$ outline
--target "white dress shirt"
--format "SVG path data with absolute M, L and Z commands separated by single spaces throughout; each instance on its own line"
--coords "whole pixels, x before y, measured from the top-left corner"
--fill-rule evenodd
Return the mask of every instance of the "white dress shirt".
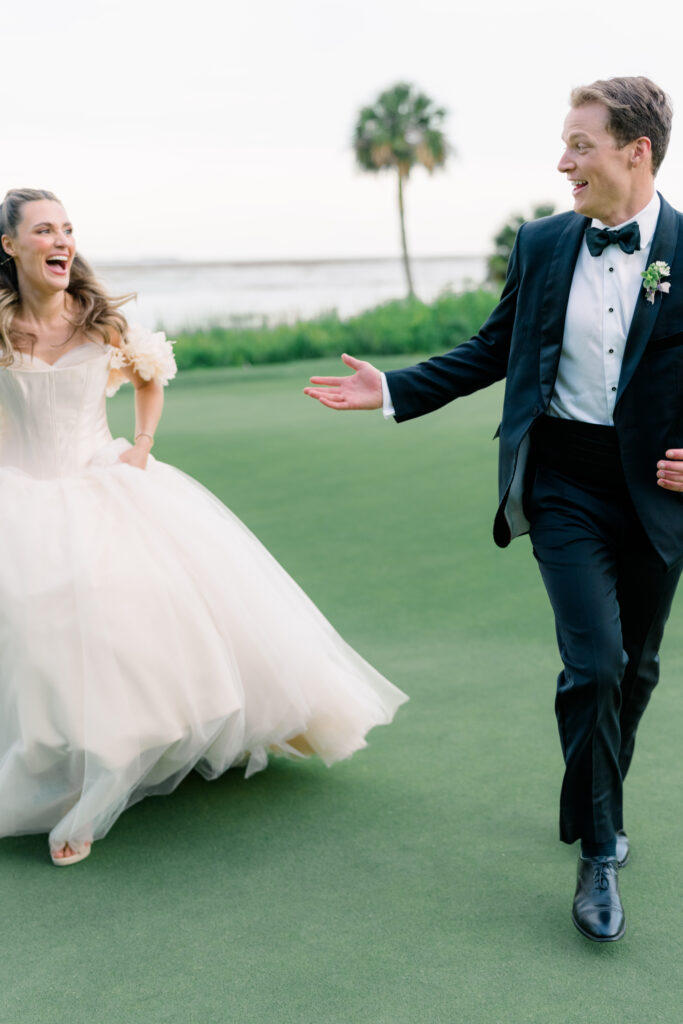
M 584 236 L 575 268 L 567 306 L 561 354 L 555 386 L 548 411 L 549 416 L 613 426 L 613 413 L 626 340 L 640 290 L 643 285 L 641 274 L 646 268 L 660 208 L 660 199 L 656 192 L 650 202 L 640 213 L 619 225 L 609 226 L 594 218 L 591 226 L 616 230 L 634 221 L 639 223 L 641 249 L 628 255 L 617 245 L 608 245 L 599 257 L 591 256 Z M 383 415 L 389 419 L 395 413 L 385 374 L 382 373 Z
M 626 341 L 638 297 L 643 285 L 642 273 L 646 268 L 660 208 L 660 200 L 657 192 L 642 211 L 622 224 L 614 226 L 615 230 L 637 220 L 640 231 L 640 250 L 628 255 L 617 245 L 608 245 L 598 257 L 591 256 L 584 236 L 576 264 L 567 305 L 561 354 L 555 386 L 548 411 L 548 415 L 603 425 L 613 425 L 613 414 Z M 594 219 L 591 225 L 598 228 L 609 227 Z
M 381 378 L 382 390 L 383 406 L 382 406 L 384 418 L 389 419 L 395 415 L 395 411 L 391 397 L 385 372 L 381 372 Z

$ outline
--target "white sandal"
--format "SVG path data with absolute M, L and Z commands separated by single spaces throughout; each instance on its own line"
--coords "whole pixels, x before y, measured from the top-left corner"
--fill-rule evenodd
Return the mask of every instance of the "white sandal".
M 57 847 L 49 849 L 52 862 L 55 866 L 66 866 L 74 864 L 86 858 L 90 854 L 93 844 L 89 841 L 69 841 Z M 67 846 L 73 851 L 72 855 L 60 857 L 55 857 L 55 852 L 62 850 Z

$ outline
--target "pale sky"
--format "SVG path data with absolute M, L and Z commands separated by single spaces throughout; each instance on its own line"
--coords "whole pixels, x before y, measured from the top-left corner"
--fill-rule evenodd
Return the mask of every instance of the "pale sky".
M 351 139 L 357 110 L 399 79 L 412 81 L 450 111 L 446 131 L 457 152 L 441 173 L 414 172 L 406 193 L 409 244 L 414 255 L 487 253 L 494 233 L 513 211 L 527 212 L 537 202 L 554 201 L 559 211 L 570 208 L 569 189 L 555 168 L 561 152 L 560 136 L 570 88 L 604 76 L 647 74 L 671 95 L 676 112 L 671 149 L 656 181 L 673 205 L 683 208 L 683 60 L 674 7 L 624 0 L 579 5 L 557 0 L 494 0 L 490 3 L 390 0 L 124 0 L 99 4 L 91 0 L 32 0 L 31 4 L 2 3 L 2 110 L 0 190 L 20 186 L 49 188 L 60 196 L 75 226 L 80 251 L 92 260 L 153 258 L 248 259 L 391 255 L 399 251 L 394 175 L 362 173 L 354 167 Z

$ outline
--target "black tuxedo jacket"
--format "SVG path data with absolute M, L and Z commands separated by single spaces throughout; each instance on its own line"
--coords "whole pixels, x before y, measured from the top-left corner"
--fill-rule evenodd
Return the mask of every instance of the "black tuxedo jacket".
M 499 430 L 499 506 L 494 525 L 494 540 L 502 547 L 529 528 L 523 510 L 529 431 L 534 421 L 547 410 L 552 395 L 560 357 L 566 310 L 575 265 L 589 219 L 571 212 L 524 224 L 518 233 L 500 302 L 478 334 L 452 351 L 411 367 L 386 374 L 397 422 L 422 415 L 506 377 L 503 417 Z M 683 495 L 660 488 L 656 482 L 657 462 L 669 447 L 683 448 L 683 216 L 661 198 L 661 208 L 648 261 L 664 260 L 671 268 L 670 293 L 657 293 L 652 304 L 641 289 L 626 343 L 613 418 L 630 496 L 649 538 L 668 566 L 683 556 Z

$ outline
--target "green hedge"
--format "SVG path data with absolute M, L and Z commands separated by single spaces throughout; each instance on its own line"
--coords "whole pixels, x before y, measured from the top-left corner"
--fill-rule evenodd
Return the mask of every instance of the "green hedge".
M 459 294 L 444 292 L 430 305 L 414 299 L 392 301 L 345 320 L 340 319 L 335 312 L 290 324 L 246 326 L 237 322 L 227 327 L 215 326 L 169 333 L 176 338 L 175 353 L 179 368 L 254 365 L 337 355 L 345 351 L 352 354 L 373 355 L 444 351 L 471 337 L 486 319 L 497 302 L 498 294 L 485 288 Z

